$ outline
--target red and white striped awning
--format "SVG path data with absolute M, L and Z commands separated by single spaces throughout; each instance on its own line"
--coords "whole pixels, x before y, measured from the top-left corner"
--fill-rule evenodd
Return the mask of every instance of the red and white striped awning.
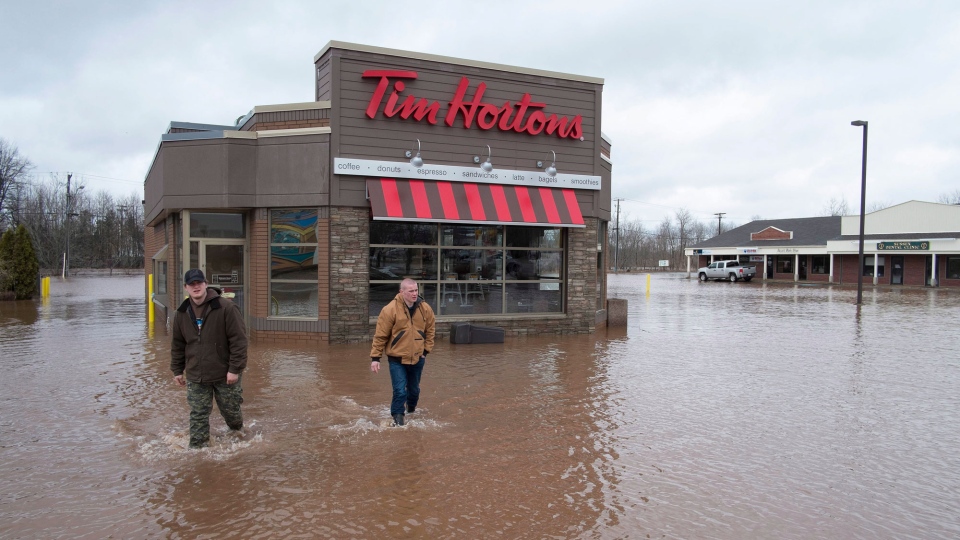
M 367 195 L 371 203 L 374 220 L 423 221 L 504 224 L 517 224 L 574 227 L 585 227 L 584 221 L 575 194 L 573 190 L 523 186 L 382 178 L 366 180 Z

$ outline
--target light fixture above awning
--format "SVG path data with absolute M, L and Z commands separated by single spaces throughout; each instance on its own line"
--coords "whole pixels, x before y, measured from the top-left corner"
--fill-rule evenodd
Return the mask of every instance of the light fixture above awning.
M 366 180 L 367 195 L 371 203 L 374 220 L 422 221 L 584 227 L 584 222 L 574 190 L 510 185 L 416 180 L 384 178 Z

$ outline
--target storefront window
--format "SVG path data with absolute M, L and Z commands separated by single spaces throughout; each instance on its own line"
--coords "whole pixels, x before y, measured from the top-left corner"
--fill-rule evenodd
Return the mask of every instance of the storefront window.
M 437 242 L 437 224 L 373 221 L 371 227 L 370 245 L 380 244 L 401 245 L 425 245 L 434 246 Z
M 864 257 L 863 276 L 868 277 L 872 277 L 876 274 L 877 277 L 884 277 L 884 257 L 876 257 L 873 255 L 866 255 Z M 874 268 L 874 259 L 876 259 L 876 268 Z
M 794 260 L 794 256 L 776 256 L 776 273 L 793 273 Z
M 243 214 L 229 213 L 196 213 L 190 212 L 190 235 L 194 238 L 225 238 L 244 239 L 245 235 Z
M 381 309 L 396 297 L 399 291 L 399 282 L 395 283 L 391 283 L 371 284 L 369 290 L 369 313 L 371 317 L 377 317 Z M 422 283 L 418 282 L 420 297 L 432 307 L 437 307 L 437 285 L 430 283 Z
M 376 221 L 371 224 L 370 269 L 370 313 L 373 317 L 398 291 L 400 279 L 411 277 L 418 280 L 422 296 L 434 307 L 438 315 L 452 315 L 515 313 L 550 313 L 563 311 L 562 281 L 564 277 L 564 236 L 562 228 L 489 225 L 418 224 Z
M 313 318 L 318 318 L 318 272 L 319 254 L 317 248 L 317 235 L 316 231 L 318 214 L 316 209 L 283 209 L 270 211 L 270 250 L 271 254 L 270 271 L 270 317 Z
M 947 257 L 946 264 L 946 279 L 960 279 L 960 257 Z
M 830 260 L 829 256 L 823 255 L 818 256 L 812 256 L 812 267 L 811 272 L 814 274 L 829 274 L 830 270 Z
M 370 247 L 369 271 L 371 280 L 391 280 L 409 277 L 419 280 L 433 280 L 437 278 L 436 249 L 397 247 Z
M 165 261 L 154 261 L 155 267 L 155 294 L 158 296 L 167 294 L 167 267 L 168 263 Z

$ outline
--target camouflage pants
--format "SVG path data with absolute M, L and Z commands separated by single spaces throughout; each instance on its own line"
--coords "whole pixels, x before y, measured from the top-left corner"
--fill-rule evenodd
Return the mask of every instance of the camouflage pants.
M 207 446 L 209 441 L 209 418 L 212 411 L 212 403 L 215 398 L 219 410 L 229 428 L 236 430 L 241 429 L 243 425 L 243 419 L 241 411 L 242 395 L 241 381 L 229 386 L 225 382 L 210 384 L 194 383 L 187 380 L 187 400 L 190 407 L 190 447 L 195 448 Z

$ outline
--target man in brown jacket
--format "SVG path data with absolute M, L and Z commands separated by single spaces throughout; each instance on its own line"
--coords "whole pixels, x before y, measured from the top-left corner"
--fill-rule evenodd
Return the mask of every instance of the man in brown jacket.
M 433 349 L 435 333 L 435 316 L 433 310 L 419 296 L 417 281 L 407 278 L 400 283 L 400 291 L 393 300 L 382 309 L 379 315 L 371 352 L 371 371 L 379 373 L 381 357 L 385 352 L 388 358 L 393 389 L 391 412 L 395 425 L 404 426 L 405 404 L 407 413 L 415 412 L 420 393 L 420 381 L 426 355 Z
M 203 272 L 198 269 L 191 269 L 184 274 L 184 288 L 188 296 L 175 312 L 172 328 L 171 367 L 176 384 L 187 387 L 187 398 L 190 409 L 190 448 L 201 448 L 209 445 L 209 419 L 214 398 L 228 427 L 232 430 L 239 430 L 243 428 L 241 375 L 246 366 L 247 356 L 247 339 L 242 315 L 238 307 L 229 300 L 221 296 L 218 289 L 207 286 Z

